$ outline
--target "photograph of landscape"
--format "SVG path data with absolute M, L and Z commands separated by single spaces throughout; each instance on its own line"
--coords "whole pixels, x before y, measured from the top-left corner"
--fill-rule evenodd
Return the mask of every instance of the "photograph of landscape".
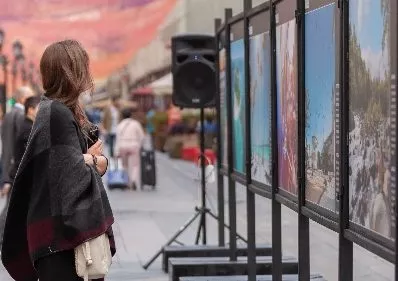
M 390 87 L 391 72 L 390 61 L 390 0 L 375 0 L 369 1 L 349 0 L 349 123 L 349 180 L 350 202 L 350 220 L 385 237 L 393 238 L 392 214 L 394 198 L 390 195 L 395 193 L 395 188 L 391 180 L 391 171 L 396 169 L 395 164 L 391 159 L 392 152 L 391 148 L 392 138 L 391 132 L 396 126 L 392 127 L 390 117 L 390 104 L 391 100 Z
M 266 185 L 271 186 L 271 138 L 271 88 L 270 77 L 271 73 L 270 50 L 270 39 L 269 32 L 256 35 L 250 38 L 250 73 L 251 117 L 251 176 L 253 180 Z
M 244 60 L 244 40 L 241 39 L 231 43 L 231 82 L 233 126 L 233 136 L 234 170 L 244 175 L 245 171 L 245 133 L 245 86 L 244 79 L 245 75 Z
M 335 139 L 334 122 L 335 118 L 334 105 L 334 91 L 336 80 L 335 74 L 336 72 L 335 60 L 336 62 L 335 13 L 335 3 L 305 13 L 305 82 L 306 100 L 305 119 L 306 173 L 306 199 L 321 206 L 330 210 L 335 211 L 336 207 L 335 176 Z
M 298 114 L 297 91 L 296 83 L 297 71 L 297 55 L 296 53 L 295 18 L 276 27 L 276 65 L 277 71 L 276 75 L 277 81 L 277 123 L 278 145 L 278 162 L 279 188 L 296 195 L 298 186 L 297 181 L 297 173 L 298 161 L 297 154 L 298 132 Z

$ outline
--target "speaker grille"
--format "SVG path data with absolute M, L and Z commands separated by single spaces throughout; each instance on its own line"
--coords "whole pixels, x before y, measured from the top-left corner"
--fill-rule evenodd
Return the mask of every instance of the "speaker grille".
M 215 90 L 215 72 L 213 67 L 200 61 L 190 61 L 180 66 L 174 75 L 174 88 L 179 97 L 181 104 L 176 105 L 191 105 L 190 107 L 200 106 L 209 104 L 214 100 Z M 177 100 L 176 103 L 180 103 Z

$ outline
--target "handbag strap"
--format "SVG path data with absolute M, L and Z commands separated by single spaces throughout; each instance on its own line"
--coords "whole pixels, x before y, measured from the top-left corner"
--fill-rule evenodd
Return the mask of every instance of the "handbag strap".
M 92 265 L 93 261 L 92 261 L 90 245 L 89 242 L 85 242 L 84 245 L 83 250 L 83 254 L 86 260 L 86 267 L 88 267 Z M 88 276 L 88 270 L 86 270 L 84 277 L 84 281 L 89 281 Z
M 85 248 L 85 251 L 83 251 L 86 261 L 87 266 L 93 265 L 92 264 L 93 262 L 91 256 L 91 252 L 89 242 L 85 242 L 84 244 Z

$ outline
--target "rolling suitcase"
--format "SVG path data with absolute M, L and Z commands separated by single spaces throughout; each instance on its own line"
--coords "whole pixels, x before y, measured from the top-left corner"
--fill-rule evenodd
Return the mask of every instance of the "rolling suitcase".
M 128 188 L 129 182 L 128 174 L 127 173 L 122 167 L 122 165 L 120 159 L 111 159 L 111 163 L 114 162 L 114 165 L 110 165 L 111 167 L 109 168 L 111 168 L 107 173 L 107 180 L 108 188 L 109 190 L 118 189 L 124 189 Z
M 142 189 L 146 186 L 151 186 L 154 190 L 156 187 L 156 171 L 155 152 L 151 143 L 150 137 L 148 136 L 147 135 L 146 140 L 141 150 L 141 189 Z

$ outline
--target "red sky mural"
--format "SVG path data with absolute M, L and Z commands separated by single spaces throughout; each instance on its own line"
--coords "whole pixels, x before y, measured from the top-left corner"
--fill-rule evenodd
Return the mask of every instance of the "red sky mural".
M 77 39 L 84 45 L 90 54 L 93 72 L 96 79 L 103 79 L 129 61 L 139 49 L 145 46 L 156 36 L 158 28 L 164 21 L 175 5 L 177 0 L 13 0 L 0 0 L 0 26 L 6 33 L 5 52 L 11 55 L 11 46 L 13 41 L 18 39 L 23 43 L 25 55 L 28 61 L 34 61 L 37 66 L 44 48 L 52 42 L 69 38 Z

